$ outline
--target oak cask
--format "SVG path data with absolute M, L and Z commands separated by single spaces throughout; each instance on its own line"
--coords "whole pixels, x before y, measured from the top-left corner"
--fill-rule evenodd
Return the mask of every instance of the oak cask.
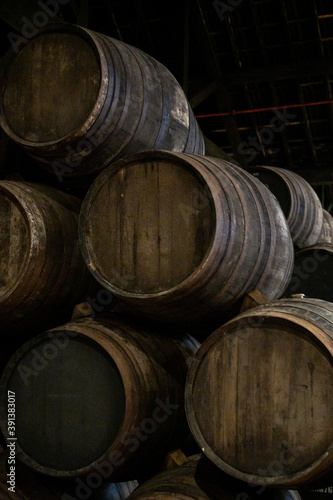
M 129 500 L 168 500 L 171 498 L 186 500 L 302 500 L 297 491 L 277 490 L 268 490 L 261 486 L 251 487 L 247 484 L 240 481 L 232 481 L 230 477 L 223 473 L 202 455 L 195 455 L 188 458 L 187 462 L 181 466 L 161 472 L 147 481 L 136 489 L 129 498 Z
M 78 26 L 62 23 L 49 26 L 42 30 L 16 53 L 12 51 L 8 53 L 3 63 L 1 82 L 1 125 L 8 135 L 43 166 L 57 175 L 59 179 L 83 176 L 95 176 L 109 162 L 133 152 L 150 148 L 204 154 L 204 139 L 189 104 L 181 87 L 166 67 L 140 50 L 120 41 Z
M 175 336 L 170 331 L 164 332 L 137 319 L 128 319 L 114 315 L 97 320 L 84 319 L 61 326 L 32 338 L 16 351 L 4 370 L 1 380 L 1 396 L 6 399 L 8 389 L 16 394 L 16 421 L 17 457 L 31 468 L 44 474 L 61 478 L 82 476 L 103 478 L 112 482 L 138 479 L 138 474 L 151 474 L 162 462 L 167 451 L 182 444 L 188 435 L 184 406 L 185 379 L 190 361 L 198 347 L 198 342 L 186 334 Z M 6 420 L 2 414 L 2 431 L 7 437 Z
M 333 466 L 333 304 L 322 300 L 305 298 L 279 300 L 249 310 L 239 315 L 215 331 L 201 346 L 190 367 L 186 385 L 186 412 L 191 431 L 203 451 L 213 463 L 225 472 L 243 481 L 269 486 L 295 488 L 312 484 L 330 484 Z
M 301 248 L 316 244 L 320 240 L 323 222 L 323 211 L 322 206 L 317 194 L 308 182 L 296 173 L 283 168 L 267 166 L 256 166 L 251 172 L 271 190 L 279 202 L 286 217 L 294 244 Z
M 30 328 L 44 329 L 53 326 L 59 321 L 68 321 L 74 305 L 83 300 L 94 282 L 86 267 L 81 255 L 78 240 L 78 214 L 81 204 L 80 200 L 50 187 L 15 181 L 0 181 L 0 235 L 1 239 L 0 252 L 1 265 L 0 270 L 0 319 L 2 335 L 9 331 L 24 331 L 28 334 Z
M 269 190 L 253 176 L 240 168 L 221 159 L 171 152 L 145 151 L 127 157 L 111 165 L 100 174 L 87 193 L 81 209 L 79 223 L 80 242 L 84 259 L 93 276 L 106 288 L 144 314 L 154 318 L 180 325 L 198 324 L 213 319 L 219 321 L 228 312 L 238 307 L 243 295 L 256 288 L 269 299 L 279 298 L 290 280 L 294 255 L 289 229 L 279 204 Z

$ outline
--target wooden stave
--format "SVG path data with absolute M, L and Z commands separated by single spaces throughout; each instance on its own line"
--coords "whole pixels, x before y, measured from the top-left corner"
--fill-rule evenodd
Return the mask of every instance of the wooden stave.
M 223 471 L 240 480 L 254 485 L 259 484 L 266 487 L 295 488 L 323 487 L 331 484 L 331 478 L 333 467 L 333 441 L 324 453 L 306 468 L 294 474 L 270 476 L 262 476 L 255 472 L 250 474 L 234 467 L 217 455 L 214 450 L 207 442 L 200 429 L 195 417 L 195 410 L 193 404 L 193 389 L 196 382 L 196 373 L 200 366 L 201 359 L 209 350 L 214 348 L 220 334 L 227 335 L 233 326 L 242 326 L 245 322 L 252 326 L 251 321 L 255 320 L 254 326 L 258 326 L 261 321 L 275 319 L 282 322 L 298 325 L 308 330 L 327 353 L 329 357 L 333 358 L 333 304 L 320 299 L 302 298 L 290 298 L 267 303 L 241 313 L 223 325 L 207 338 L 193 359 L 187 378 L 185 392 L 185 407 L 189 426 L 193 436 L 208 458 Z
M 205 274 L 200 281 L 199 272 L 195 272 L 177 287 L 173 287 L 170 291 L 153 294 L 131 294 L 114 286 L 96 269 L 97 265 L 94 261 L 93 249 L 89 240 L 89 214 L 94 198 L 98 196 L 98 191 L 113 173 L 137 160 L 153 158 L 158 161 L 171 160 L 177 164 L 192 168 L 204 181 L 215 204 L 214 207 L 218 214 L 217 218 L 223 213 L 228 213 L 228 203 L 234 206 L 235 213 L 242 217 L 242 208 L 238 209 L 231 195 L 223 200 L 220 195 L 212 194 L 221 181 L 221 175 L 225 175 L 228 182 L 234 182 L 234 189 L 238 189 L 237 183 L 242 182 L 252 205 L 252 211 L 256 210 L 255 217 L 263 233 L 260 244 L 258 244 L 256 260 L 251 273 L 247 267 L 247 283 L 242 279 L 237 285 L 237 290 L 232 299 L 231 309 L 237 313 L 238 304 L 244 294 L 255 288 L 261 288 L 261 292 L 270 299 L 280 298 L 290 279 L 293 265 L 293 250 L 289 232 L 284 217 L 276 200 L 265 186 L 249 174 L 236 166 L 220 159 L 161 151 L 146 151 L 131 156 L 114 163 L 101 173 L 90 188 L 83 202 L 79 219 L 79 235 L 82 254 L 87 265 L 94 277 L 105 287 L 144 314 L 153 318 L 185 324 L 189 321 L 196 322 L 208 321 L 213 312 L 219 319 L 224 318 L 228 308 L 221 298 L 226 292 L 230 293 L 226 280 L 221 284 L 221 276 L 227 275 L 225 267 L 218 269 L 224 256 L 233 253 L 229 246 L 223 244 L 222 228 L 217 227 L 211 246 L 212 250 L 205 257 Z M 243 259 L 253 250 L 249 244 L 249 249 L 243 252 Z M 228 237 L 233 238 L 232 226 L 228 228 Z M 278 236 L 275 225 L 276 220 L 280 224 Z M 237 194 L 244 198 L 245 194 L 239 189 Z M 207 311 L 199 310 L 205 302 Z M 275 275 L 269 270 L 270 266 L 276 270 Z M 267 247 L 273 250 L 268 256 Z M 265 234 L 265 224 L 269 227 Z M 276 244 L 279 237 L 279 250 Z
M 30 250 L 25 262 L 21 275 L 13 286 L 1 300 L 1 321 L 7 332 L 24 333 L 28 334 L 29 327 L 44 328 L 55 324 L 60 317 L 64 318 L 69 316 L 74 305 L 82 300 L 92 287 L 94 282 L 82 261 L 77 239 L 77 215 L 81 202 L 75 198 L 48 187 L 13 181 L 1 181 L 0 186 L 22 210 L 30 232 Z M 58 249 L 68 257 L 63 259 L 62 255 L 58 255 Z
M 262 491 L 266 489 L 258 486 L 258 490 L 240 481 L 236 481 L 224 474 L 201 454 L 188 457 L 187 462 L 179 467 L 166 470 L 153 477 L 138 487 L 129 498 L 129 500 L 164 499 L 173 497 L 185 500 L 223 500 L 254 499 L 258 498 L 274 500 L 301 500 L 300 494 L 296 491 L 276 490 Z
M 319 241 L 318 240 L 317 244 L 326 243 L 332 244 L 333 242 L 333 218 L 331 214 L 325 210 L 323 208 L 323 225 L 322 230 Z
M 253 173 L 262 170 L 271 172 L 278 176 L 285 184 L 289 192 L 290 198 L 290 212 L 285 214 L 294 244 L 300 248 L 306 247 L 315 244 L 319 241 L 323 223 L 323 215 L 321 203 L 316 193 L 307 181 L 295 172 L 283 168 L 260 165 L 254 168 Z
M 124 457 L 124 464 L 114 465 L 112 475 L 108 475 L 107 479 L 113 482 L 131 481 L 147 474 L 146 458 L 153 472 L 160 465 L 167 451 L 185 441 L 189 435 L 184 406 L 184 389 L 186 376 L 189 364 L 199 344 L 194 338 L 186 334 L 174 336 L 169 334 L 168 330 L 161 332 L 161 327 L 152 327 L 142 320 L 123 317 L 119 315 L 100 316 L 97 322 L 90 319 L 84 319 L 55 328 L 32 338 L 16 350 L 5 367 L 0 382 L 1 393 L 7 394 L 6 388 L 12 373 L 24 354 L 37 345 L 40 340 L 53 339 L 53 335 L 64 332 L 70 337 L 80 334 L 96 342 L 112 357 L 119 369 L 124 384 L 126 397 L 126 411 L 122 427 L 114 441 L 100 459 L 77 470 L 60 470 L 45 466 L 36 461 L 20 448 L 19 442 L 16 442 L 17 459 L 38 473 L 60 479 L 76 478 L 80 476 L 89 478 L 89 474 L 100 473 L 98 466 L 108 461 L 113 465 L 113 455 Z M 140 442 L 140 446 L 133 451 L 128 447 L 127 434 L 131 436 L 130 431 L 140 425 L 157 405 L 155 399 L 178 404 L 178 408 L 170 413 L 161 423 L 149 438 Z M 4 418 L 0 426 L 5 437 L 7 431 Z M 140 398 L 133 398 L 133 394 L 139 394 Z
M 99 60 L 101 69 L 101 82 L 99 94 L 95 107 L 81 127 L 61 139 L 47 143 L 33 143 L 18 136 L 11 130 L 6 121 L 3 103 L 0 107 L 0 118 L 2 127 L 6 133 L 47 170 L 57 170 L 53 163 L 65 165 L 60 175 L 69 178 L 80 176 L 95 175 L 109 163 L 134 151 L 151 148 L 158 149 L 167 149 L 204 154 L 204 141 L 196 120 L 182 89 L 171 73 L 160 63 L 140 50 L 127 44 L 79 26 L 61 23 L 40 30 L 37 37 L 45 33 L 68 31 L 79 35 L 88 42 Z M 143 82 L 141 89 L 142 95 L 142 107 L 125 114 L 124 107 L 132 105 L 133 98 L 129 93 L 131 89 L 127 79 L 126 86 L 128 90 L 125 97 L 126 102 L 121 102 L 123 91 L 120 86 L 125 77 L 126 60 L 128 72 L 133 72 L 133 83 L 136 67 L 137 75 L 144 79 L 152 75 L 159 82 L 160 90 L 153 95 L 147 95 L 147 82 Z M 143 128 L 134 127 L 136 119 L 139 124 L 143 113 L 156 122 L 156 115 L 161 117 L 159 127 L 149 129 L 145 138 Z M 186 128 L 177 126 L 177 120 L 172 117 L 172 109 L 178 108 L 181 103 L 188 123 Z M 6 69 L 16 55 L 14 51 L 6 53 L 5 62 L 1 76 L 3 92 L 6 82 Z M 124 120 L 127 128 L 132 128 L 133 138 L 128 134 L 123 146 L 117 137 L 124 127 Z M 93 147 L 87 158 L 85 150 L 78 146 L 82 140 L 87 140 Z M 149 106 L 153 106 L 154 100 L 159 103 L 157 113 L 153 109 L 149 110 Z M 112 75 L 118 72 L 120 80 L 111 81 Z M 103 127 L 102 141 L 98 136 Z M 68 153 L 67 147 L 72 148 L 72 154 Z M 166 128 L 166 115 L 170 123 Z

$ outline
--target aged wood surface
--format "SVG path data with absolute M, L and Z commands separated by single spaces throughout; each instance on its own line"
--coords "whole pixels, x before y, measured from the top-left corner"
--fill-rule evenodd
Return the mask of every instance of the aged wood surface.
M 82 259 L 79 248 L 77 230 L 77 215 L 80 205 L 80 200 L 48 187 L 13 181 L 0 181 L 0 236 L 1 240 L 0 251 L 0 316 L 2 333 L 9 331 L 29 333 L 29 328 L 45 328 L 53 326 L 59 321 L 69 319 L 74 305 L 83 300 L 90 291 L 93 280 Z
M 315 244 L 319 241 L 322 229 L 323 221 L 323 211 L 320 200 L 311 186 L 299 175 L 286 169 L 274 167 L 260 166 L 252 169 L 252 174 L 267 186 L 277 198 L 286 217 L 294 244 L 300 248 L 310 246 Z
M 251 487 L 245 483 L 234 480 L 221 472 L 211 463 L 201 455 L 195 455 L 188 458 L 187 462 L 179 467 L 164 471 L 153 477 L 143 484 L 130 495 L 129 500 L 144 500 L 148 499 L 165 500 L 169 500 L 172 498 L 184 500 L 278 500 L 302 500 L 297 491 L 277 490 L 266 491 L 261 486 Z
M 219 329 L 204 342 L 191 365 L 186 388 L 186 405 L 189 424 L 193 434 L 206 455 L 221 469 L 239 479 L 255 484 L 294 487 L 307 484 L 319 479 L 325 484 L 333 469 L 333 305 L 323 300 L 305 299 L 287 299 L 269 303 L 244 312 Z
M 64 23 L 46 28 L 22 48 L 18 54 L 9 52 L 4 60 L 1 81 L 3 96 L 1 108 L 1 123 L 7 134 L 45 167 L 60 177 L 94 176 L 111 161 L 135 151 L 152 148 L 204 154 L 204 140 L 193 113 L 182 89 L 171 73 L 160 63 L 140 50 L 119 41 L 80 27 Z
M 323 210 L 323 225 L 321 234 L 318 243 L 328 243 L 333 244 L 333 218 L 331 214 L 325 210 Z
M 136 319 L 132 320 L 114 316 L 100 318 L 98 323 L 88 318 L 67 324 L 35 337 L 17 351 L 5 369 L 2 380 L 2 388 L 15 392 L 17 405 L 16 428 L 18 458 L 34 469 L 48 475 L 58 477 L 74 477 L 95 471 L 95 465 L 111 464 L 108 470 L 108 480 L 133 480 L 140 474 L 149 474 L 160 467 L 167 452 L 182 445 L 188 433 L 184 409 L 184 394 L 185 380 L 189 364 L 198 347 L 198 343 L 191 337 L 185 334 L 176 338 Z M 6 434 L 5 424 L 1 430 Z
M 46 33 L 28 43 L 22 51 L 17 54 L 8 69 L 6 84 L 3 96 L 3 107 L 6 121 L 11 130 L 20 138 L 35 143 L 40 143 L 56 141 L 74 131 L 85 122 L 93 108 L 98 97 L 101 77 L 99 65 L 93 50 L 85 40 L 71 33 L 64 33 L 62 37 L 55 33 Z
M 125 158 L 105 169 L 91 187 L 82 205 L 79 226 L 80 242 L 84 258 L 92 273 L 101 284 L 145 314 L 180 324 L 193 323 L 214 317 L 218 319 L 241 300 L 243 295 L 256 289 L 268 299 L 279 298 L 290 280 L 293 263 L 293 246 L 285 218 L 276 200 L 267 188 L 250 174 L 223 160 L 200 156 L 152 151 L 147 151 Z

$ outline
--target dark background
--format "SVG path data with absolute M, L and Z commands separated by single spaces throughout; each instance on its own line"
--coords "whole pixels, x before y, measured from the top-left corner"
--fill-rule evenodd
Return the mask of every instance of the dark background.
M 233 157 L 244 168 L 262 164 L 282 167 L 295 171 L 304 177 L 314 186 L 326 209 L 333 211 L 332 170 L 333 136 L 333 64 L 333 3 L 329 0 L 230 0 L 223 1 L 203 0 L 116 0 L 63 0 L 56 15 L 64 21 L 81 25 L 136 46 L 162 62 L 176 77 L 186 93 L 205 136 Z M 27 20 L 34 24 L 37 12 L 43 11 L 40 0 L 1 0 L 0 9 L 1 24 L 0 51 L 2 56 L 15 36 L 19 35 Z M 1 135 L 0 162 L 2 172 L 19 168 L 22 161 L 27 163 L 24 170 L 30 176 L 29 160 Z M 224 116 L 199 117 L 218 113 L 228 113 Z M 278 113 L 271 108 L 279 108 L 281 120 L 275 119 Z M 43 0 L 46 5 L 54 4 L 54 0 Z M 49 17 L 51 22 L 57 21 L 56 17 Z M 246 113 L 234 114 L 238 111 L 249 111 Z

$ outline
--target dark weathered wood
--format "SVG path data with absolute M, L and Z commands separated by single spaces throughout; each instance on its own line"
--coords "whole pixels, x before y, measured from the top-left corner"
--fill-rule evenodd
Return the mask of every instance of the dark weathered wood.
M 172 498 L 186 500 L 279 500 L 302 500 L 297 491 L 275 490 L 266 491 L 261 486 L 253 487 L 239 481 L 236 481 L 219 471 L 215 466 L 204 457 L 200 455 L 195 455 L 190 457 L 186 463 L 179 467 L 164 471 L 153 477 L 136 489 L 129 498 L 129 500 L 143 500 L 145 499 L 168 500 Z
M 243 312 L 247 310 L 257 306 L 265 303 L 269 300 L 257 290 L 254 290 L 245 295 L 240 311 L 241 312 Z
M 159 62 L 137 49 L 119 41 L 80 27 L 63 23 L 44 29 L 17 53 L 7 53 L 1 80 L 3 100 L 1 107 L 1 123 L 6 133 L 35 158 L 41 161 L 41 165 L 62 177 L 95 174 L 111 161 L 135 151 L 152 148 L 204 154 L 203 138 L 195 118 L 182 89 L 171 73 Z
M 179 467 L 187 462 L 187 458 L 185 454 L 179 449 L 169 452 L 166 456 L 164 462 L 162 465 L 161 470 L 167 469 L 171 469 L 175 467 Z
M 333 242 L 333 218 L 331 214 L 325 210 L 323 210 L 323 224 L 321 233 L 320 238 L 318 242 L 318 244 L 327 243 L 332 244 Z
M 301 248 L 316 244 L 319 240 L 322 229 L 323 221 L 323 211 L 321 203 L 317 195 L 311 186 L 299 175 L 286 169 L 264 166 L 252 168 L 251 173 L 268 187 L 277 198 L 286 217 L 294 244 Z
M 6 483 L 9 479 L 7 475 L 9 470 L 8 459 L 9 454 L 1 449 L 0 458 L 0 496 L 1 500 L 72 500 L 81 497 L 77 496 L 78 484 L 74 481 L 53 481 L 48 477 L 34 474 L 29 468 L 17 461 L 15 463 L 15 492 L 9 491 L 10 484 Z M 87 486 L 90 500 L 125 500 L 138 486 L 138 482 L 135 480 L 121 483 L 112 483 L 104 482 L 102 486 L 98 488 L 91 488 Z
M 244 294 L 256 289 L 269 299 L 280 297 L 289 282 L 293 264 L 293 246 L 282 210 L 268 189 L 247 172 L 221 159 L 174 153 L 148 151 L 127 157 L 104 170 L 88 192 L 81 209 L 79 231 L 83 256 L 92 273 L 103 286 L 149 316 L 178 324 L 195 324 L 209 320 L 219 321 L 232 308 L 238 306 Z
M 83 303 L 78 304 L 74 307 L 73 312 L 71 317 L 71 321 L 75 321 L 82 318 L 87 317 L 91 317 L 92 319 L 95 315 L 95 312 L 92 306 L 92 305 L 87 302 L 83 302 Z
M 74 305 L 83 300 L 90 291 L 93 280 L 82 259 L 79 248 L 77 232 L 77 219 L 81 201 L 75 198 L 48 187 L 13 181 L 0 181 L 0 235 L 1 239 L 0 252 L 1 265 L 0 270 L 0 314 L 1 328 L 4 335 L 8 330 L 23 331 L 29 336 L 29 328 L 33 327 L 42 329 L 56 325 L 58 321 L 69 320 Z
M 295 264 L 291 280 L 284 294 L 286 298 L 293 294 L 302 293 L 306 296 L 316 298 L 333 302 L 333 244 L 325 243 L 321 243 L 316 245 L 299 250 L 295 254 Z
M 34 39 L 23 48 L 12 61 L 8 68 L 3 96 L 3 104 L 4 118 L 8 127 L 15 136 L 31 143 L 41 144 L 60 140 L 69 134 L 75 132 L 88 118 L 98 98 L 101 82 L 101 71 L 93 48 L 82 38 L 73 33 L 64 33 L 60 37 L 58 33 L 50 32 Z
M 200 344 L 188 335 L 171 336 L 170 330 L 164 331 L 136 319 L 132 321 L 114 315 L 100 318 L 98 322 L 88 319 L 72 322 L 35 337 L 22 346 L 14 355 L 5 370 L 2 379 L 2 395 L 7 398 L 7 390 L 15 391 L 17 412 L 16 419 L 17 457 L 30 467 L 47 475 L 58 477 L 73 477 L 99 470 L 109 462 L 107 481 L 135 479 L 142 473 L 150 474 L 162 464 L 165 454 L 176 447 L 182 446 L 188 432 L 184 409 L 184 388 L 188 365 Z M 2 431 L 6 437 L 6 419 L 2 418 Z
M 315 481 L 325 485 L 331 476 L 333 466 L 333 303 L 305 298 L 301 299 L 287 299 L 269 303 L 242 313 L 216 331 L 205 341 L 195 357 L 188 374 L 186 390 L 186 408 L 189 424 L 193 434 L 205 454 L 222 470 L 237 478 L 250 483 L 284 487 L 299 487 Z

